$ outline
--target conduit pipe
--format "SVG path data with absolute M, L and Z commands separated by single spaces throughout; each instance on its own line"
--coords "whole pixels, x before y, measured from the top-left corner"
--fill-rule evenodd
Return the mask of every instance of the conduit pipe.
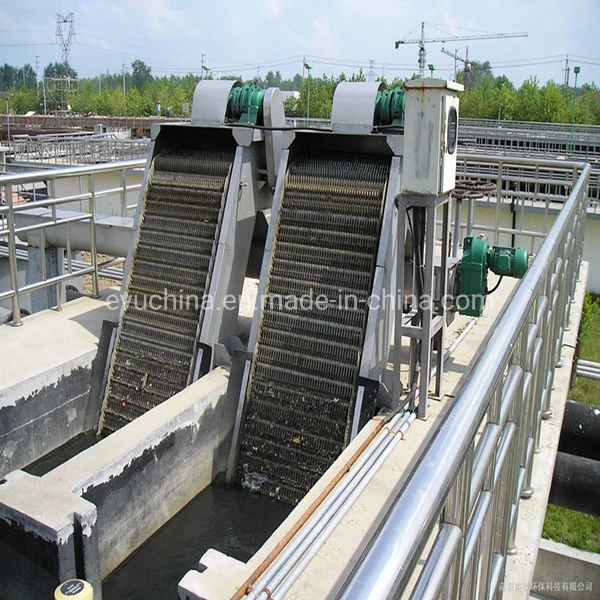
M 577 376 L 579 376 L 595 380 L 600 380 L 600 364 L 595 362 L 578 359 L 576 363 L 576 372 Z
M 294 566 L 290 573 L 284 578 L 281 584 L 276 588 L 276 592 L 279 597 L 283 597 L 288 591 L 320 549 L 325 542 L 355 502 L 396 445 L 403 438 L 404 434 L 416 418 L 416 413 L 409 413 L 407 418 L 394 432 L 390 432 L 386 439 L 386 446 L 378 456 L 369 471 L 346 498 L 338 509 L 332 511 L 332 517 L 324 529 L 316 538 L 307 551 Z M 267 600 L 268 596 L 261 595 L 258 600 Z
M 471 318 L 471 320 L 457 338 L 451 345 L 445 353 L 443 358 L 444 362 L 450 357 L 458 346 L 463 340 L 476 323 L 478 321 L 478 317 Z
M 416 417 L 415 413 L 402 412 L 394 416 L 389 423 L 377 436 L 373 442 L 359 458 L 345 480 L 325 499 L 319 511 L 308 520 L 300 532 L 257 581 L 246 597 L 249 600 L 268 600 L 270 595 L 285 581 L 286 591 L 304 569 L 373 477 L 381 465 Z M 317 545 L 307 555 L 302 556 L 315 541 Z M 285 594 L 279 590 L 279 595 Z M 294 572 L 294 578 L 290 577 Z
M 324 501 L 319 510 L 309 518 L 300 531 L 251 587 L 245 598 L 249 600 L 267 600 L 276 588 L 280 596 L 284 595 L 308 564 L 372 478 L 398 441 L 416 418 L 416 413 L 402 412 L 392 417 L 386 428 L 379 432 L 374 440 L 354 464 L 349 476 L 342 481 Z M 444 354 L 443 361 L 447 360 L 477 322 L 478 318 L 473 318 Z M 385 441 L 381 456 L 374 457 L 375 453 Z M 347 492 L 351 485 L 357 479 L 357 484 L 354 492 Z M 318 542 L 303 558 L 302 556 L 314 541 Z M 432 370 L 432 377 L 436 374 Z

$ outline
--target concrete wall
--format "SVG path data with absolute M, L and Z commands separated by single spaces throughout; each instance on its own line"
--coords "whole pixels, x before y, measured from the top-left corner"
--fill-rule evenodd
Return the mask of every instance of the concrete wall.
M 26 396 L 19 397 L 19 393 L 14 387 L 5 391 L 0 408 L 0 477 L 11 471 L 26 466 L 85 431 L 85 422 L 88 405 L 91 377 L 91 364 L 95 356 L 95 352 L 91 355 L 85 355 L 53 372 L 40 373 L 38 389 Z
M 235 414 L 237 407 L 225 398 L 229 372 L 219 367 L 180 393 L 39 479 L 18 470 L 7 475 L 0 489 L 0 573 L 3 600 L 24 600 L 51 597 L 53 585 L 67 577 L 85 577 L 95 587 L 95 600 L 101 599 L 100 581 L 209 484 L 217 473 L 225 469 Z
M 99 586 L 98 568 L 98 554 L 95 507 L 67 490 L 47 486 L 41 479 L 16 470 L 1 481 L 0 494 L 3 499 L 0 503 L 0 568 L 1 596 L 4 600 L 53 598 L 53 590 L 64 580 L 74 578 L 88 579 L 94 585 Z
M 84 297 L 65 304 L 62 311 L 48 310 L 26 317 L 21 327 L 0 326 L 0 477 L 13 470 L 22 468 L 63 444 L 92 426 L 89 417 L 89 403 L 92 368 L 98 353 L 98 344 L 103 320 L 111 320 L 113 316 L 102 298 L 96 300 Z M 103 291 L 104 297 L 113 290 Z
M 0 259 L 0 292 L 6 291 L 12 288 L 10 281 L 10 269 L 8 257 L 1 256 Z M 24 287 L 26 284 L 26 277 L 28 265 L 28 261 L 22 260 L 17 260 L 18 282 L 19 287 Z M 0 308 L 5 309 L 0 312 L 0 325 L 4 320 L 12 311 L 12 299 L 0 300 Z M 28 293 L 20 297 L 20 302 L 21 308 L 26 310 L 31 314 L 31 297 Z
M 600 586 L 600 555 L 575 549 L 549 540 L 541 539 L 531 588 L 534 597 L 549 598 L 560 600 L 589 600 L 594 597 L 598 597 Z

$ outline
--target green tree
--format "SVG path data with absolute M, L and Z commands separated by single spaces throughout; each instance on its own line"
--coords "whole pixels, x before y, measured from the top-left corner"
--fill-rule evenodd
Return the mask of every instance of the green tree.
M 538 115 L 539 97 L 540 92 L 538 82 L 536 77 L 529 77 L 521 86 L 516 94 L 515 115 L 517 120 L 528 121 L 535 121 Z
M 490 78 L 493 82 L 494 78 L 492 71 L 489 61 L 482 62 L 476 61 L 472 61 L 471 66 L 469 77 L 469 89 L 477 88 L 481 85 L 485 78 Z
M 553 122 L 557 123 L 564 122 L 569 122 L 569 108 L 564 94 L 560 87 L 550 80 L 539 90 L 538 97 L 538 108 L 535 120 L 543 122 Z
M 268 87 L 281 87 L 282 79 L 281 73 L 277 70 L 274 74 L 273 71 L 269 71 L 266 75 L 265 80 L 265 85 L 268 89 Z
M 580 98 L 576 102 L 576 122 L 600 125 L 600 90 L 593 84 L 587 84 L 583 86 L 583 92 Z
M 0 91 L 7 91 L 13 88 L 15 81 L 16 69 L 10 65 L 6 63 L 0 68 Z
M 342 73 L 339 77 L 335 78 L 324 75 L 320 78 L 307 77 L 300 91 L 300 98 L 289 98 L 285 106 L 291 116 L 306 117 L 308 110 L 308 102 L 310 97 L 310 118 L 330 118 L 334 91 L 338 83 L 346 80 L 346 76 Z
M 111 90 L 110 97 L 110 103 L 109 114 L 119 116 L 124 116 L 126 113 L 126 107 L 125 96 L 123 93 L 122 88 L 116 88 Z
M 29 88 L 36 87 L 37 83 L 37 79 L 36 74 L 33 68 L 30 64 L 25 64 L 22 68 L 15 70 L 15 77 L 14 86 L 17 88 L 25 87 Z
M 516 91 L 512 83 L 506 76 L 501 76 L 494 79 L 494 90 L 492 102 L 493 106 L 492 108 L 497 106 L 498 108 L 497 116 L 498 120 L 513 120 L 515 113 Z M 495 118 L 491 116 L 487 118 Z
M 51 78 L 66 78 L 77 79 L 77 72 L 67 63 L 62 63 L 56 62 L 54 63 L 50 63 L 45 67 L 44 72 L 44 77 Z
M 109 115 L 113 114 L 112 111 L 111 92 L 108 87 L 104 87 L 101 92 L 98 92 L 94 97 L 94 105 L 91 111 L 99 115 Z
M 131 77 L 131 85 L 139 90 L 141 90 L 147 82 L 152 80 L 151 67 L 147 65 L 141 60 L 137 59 L 131 63 L 132 72 Z
M 36 106 L 37 92 L 36 88 L 26 87 L 22 86 L 14 92 L 14 96 L 11 100 L 11 110 L 18 114 L 22 114 L 30 110 L 36 110 Z

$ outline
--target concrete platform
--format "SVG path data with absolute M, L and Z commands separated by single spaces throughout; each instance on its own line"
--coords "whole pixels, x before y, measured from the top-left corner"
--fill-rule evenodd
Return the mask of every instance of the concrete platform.
M 98 299 L 84 297 L 64 304 L 61 311 L 52 310 L 39 312 L 24 318 L 21 327 L 0 326 L 0 346 L 2 353 L 0 364 L 0 477 L 13 470 L 22 468 L 92 427 L 94 407 L 88 405 L 93 364 L 97 354 L 103 320 L 115 321 L 119 314 L 108 305 L 105 298 L 119 291 L 115 288 L 104 290 Z
M 600 555 L 571 548 L 565 545 L 548 540 L 542 539 L 540 543 L 534 576 L 531 587 L 531 597 L 540 599 L 569 600 L 589 600 L 598 596 L 598 590 L 600 590 Z
M 438 425 L 445 408 L 449 406 L 469 367 L 485 346 L 485 338 L 509 297 L 514 282 L 504 281 L 500 292 L 489 298 L 485 312 L 447 362 L 443 398 L 430 401 L 428 419 L 415 421 L 376 473 L 373 478 L 302 572 L 285 596 L 286 600 L 323 599 L 334 598 L 365 547 L 370 535 L 377 527 L 403 477 L 410 469 L 416 456 Z M 583 301 L 587 271 L 587 264 L 581 271 L 581 278 L 571 316 L 572 329 L 565 337 L 563 348 L 563 368 L 557 370 L 552 401 L 554 412 L 552 419 L 543 424 L 542 452 L 534 457 L 534 497 L 521 503 L 516 555 L 509 559 L 505 579 L 507 592 L 511 582 L 525 582 L 519 592 L 504 593 L 507 599 L 525 598 L 529 596 L 552 475 L 555 449 L 557 445 L 570 375 L 570 369 Z M 245 589 L 256 573 L 261 572 L 288 543 L 291 531 L 298 530 L 304 514 L 315 509 L 331 486 L 334 479 L 348 470 L 347 463 L 378 426 L 380 419 L 376 418 L 365 428 L 254 557 L 246 564 L 235 561 L 212 550 L 199 559 L 203 571 L 189 571 L 179 584 L 180 598 L 187 600 L 226 600 L 243 597 L 237 590 Z M 449 328 L 446 347 L 450 346 L 471 320 L 460 316 Z
M 224 368 L 217 368 L 203 378 L 123 428 L 41 477 L 36 477 L 19 470 L 6 474 L 0 486 L 0 578 L 4 600 L 36 600 L 50 595 L 59 582 L 76 577 L 85 578 L 94 586 L 96 599 L 102 599 L 101 580 L 199 493 L 209 485 L 217 474 L 225 469 L 236 408 L 226 401 L 228 374 Z
M 236 407 L 226 401 L 228 370 L 219 368 L 118 431 L 40 477 L 17 470 L 94 426 L 99 400 L 90 400 L 91 377 L 103 321 L 117 319 L 116 288 L 104 290 L 100 299 L 84 297 L 65 304 L 62 311 L 46 310 L 25 318 L 21 327 L 0 326 L 0 347 L 7 349 L 0 367 L 0 453 L 2 467 L 0 485 L 0 595 L 3 600 L 49 598 L 58 583 L 75 576 L 87 579 L 94 586 L 96 599 L 102 598 L 101 580 L 209 484 L 218 473 L 225 470 Z
M 228 377 L 226 369 L 218 369 L 173 398 L 43 477 L 37 478 L 17 470 L 7 475 L 0 486 L 0 580 L 10 575 L 20 598 L 41 597 L 56 581 L 83 573 L 94 583 L 101 598 L 100 580 L 210 482 L 217 472 L 224 469 L 235 408 L 224 401 Z M 55 383 L 81 369 L 88 375 L 96 352 L 101 320 L 117 318 L 106 299 L 114 290 L 106 290 L 100 300 L 82 298 L 65 305 L 63 312 L 46 311 L 25 319 L 23 328 L 0 327 L 0 340 L 14 349 L 0 366 L 0 412 L 25 401 L 39 412 L 17 426 L 24 447 L 30 445 L 36 428 L 56 421 L 57 430 L 64 426 L 52 415 L 74 415 L 69 433 L 78 434 L 85 424 L 77 404 L 59 404 L 43 413 L 52 404 L 47 398 Z M 428 420 L 415 421 L 290 590 L 286 598 L 333 598 L 380 519 L 404 474 L 411 468 L 415 455 L 431 435 L 472 362 L 484 346 L 485 337 L 510 294 L 511 282 L 506 281 L 497 295 L 490 297 L 486 311 L 447 362 L 443 398 L 430 401 Z M 378 417 L 366 426 L 357 438 L 256 555 L 246 565 L 211 550 L 199 559 L 205 572 L 190 571 L 180 583 L 180 598 L 228 599 L 285 544 L 305 514 L 321 502 L 333 479 L 348 472 L 348 463 L 383 423 Z M 572 330 L 565 338 L 564 367 L 557 371 L 553 404 L 555 412 L 542 445 L 551 454 L 536 455 L 533 499 L 521 503 L 526 527 L 519 527 L 518 553 L 508 564 L 505 584 L 527 581 L 522 589 L 530 590 L 551 475 L 552 445 L 557 444 L 570 370 L 574 335 L 577 330 L 585 279 L 585 271 L 572 314 Z M 256 280 L 246 280 L 238 330 L 243 338 L 249 326 L 257 287 Z M 16 560 L 15 547 L 38 546 L 41 538 L 47 553 L 33 552 L 33 563 Z M 452 343 L 472 319 L 459 316 L 448 330 L 447 347 Z M 31 579 L 41 586 L 31 595 Z M 525 591 L 506 598 L 526 598 Z M 83 386 L 80 403 L 90 391 Z M 6 443 L 1 454 L 8 456 Z M 23 361 L 30 354 L 35 361 Z

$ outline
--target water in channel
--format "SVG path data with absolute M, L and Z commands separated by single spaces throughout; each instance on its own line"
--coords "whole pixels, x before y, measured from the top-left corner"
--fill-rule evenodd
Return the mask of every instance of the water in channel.
M 188 570 L 197 568 L 199 560 L 206 550 L 212 548 L 246 563 L 288 515 L 293 507 L 257 494 L 250 493 L 242 489 L 215 482 L 196 497 L 110 575 L 103 583 L 103 600 L 176 600 L 178 583 Z
M 219 482 L 215 482 L 199 494 L 105 579 L 102 586 L 103 600 L 178 600 L 177 585 L 187 571 L 198 567 L 198 562 L 206 550 L 213 548 L 241 561 L 247 562 L 289 514 L 294 507 L 270 498 Z M 32 475 L 42 476 L 77 454 L 97 442 L 96 433 L 91 431 L 82 434 L 24 469 Z

